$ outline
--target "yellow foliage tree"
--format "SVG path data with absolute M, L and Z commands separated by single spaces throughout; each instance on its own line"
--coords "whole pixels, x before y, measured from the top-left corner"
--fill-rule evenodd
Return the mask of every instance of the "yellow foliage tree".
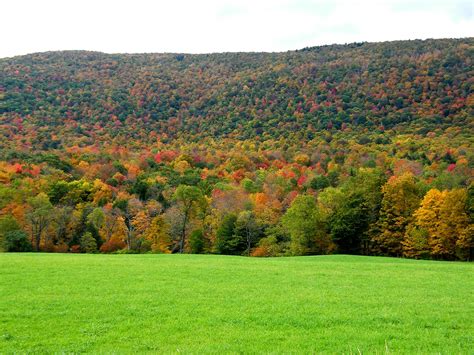
M 419 190 L 414 177 L 411 173 L 406 173 L 400 176 L 393 176 L 382 188 L 383 197 L 379 220 L 377 224 L 377 228 L 380 232 L 375 234 L 372 240 L 375 251 L 385 255 L 398 256 L 402 256 L 402 243 L 404 239 L 407 227 L 412 220 L 412 215 L 419 205 Z
M 414 220 L 407 229 L 403 243 L 403 254 L 408 257 L 427 257 L 430 253 L 430 239 L 437 238 L 440 224 L 440 211 L 447 194 L 446 190 L 442 192 L 436 189 L 430 189 L 423 199 L 420 206 L 413 215 Z
M 414 214 L 414 220 L 407 229 L 403 243 L 403 251 L 405 256 L 412 257 L 421 257 L 429 255 L 437 259 L 448 259 L 452 260 L 458 258 L 465 260 L 471 257 L 474 239 L 473 237 L 474 227 L 468 213 L 468 197 L 466 189 L 456 189 L 449 191 L 440 191 L 436 189 L 431 189 L 425 196 L 420 206 Z
M 149 227 L 146 231 L 145 235 L 147 239 L 151 241 L 151 245 L 152 251 L 157 252 L 166 253 L 170 253 L 171 239 L 169 232 L 170 227 L 161 214 L 153 218 Z
M 473 226 L 467 212 L 467 193 L 466 189 L 455 189 L 448 192 L 444 202 L 440 210 L 440 221 L 438 234 L 435 234 L 430 240 L 430 244 L 433 256 L 443 258 L 453 259 L 457 256 L 460 258 L 465 259 L 469 253 L 469 251 L 473 246 Z

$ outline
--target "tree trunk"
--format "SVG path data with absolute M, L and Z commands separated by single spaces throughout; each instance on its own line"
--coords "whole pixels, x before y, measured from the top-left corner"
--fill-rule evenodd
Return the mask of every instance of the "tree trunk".
M 179 252 L 183 254 L 185 242 L 186 226 L 188 217 L 188 211 L 186 211 L 184 217 L 182 229 L 180 244 Z
M 40 246 L 41 234 L 42 233 L 38 232 L 37 233 L 35 236 L 35 250 L 38 251 L 39 251 Z
M 251 240 L 251 236 L 250 232 L 248 228 L 246 228 L 247 240 L 247 256 L 250 256 Z

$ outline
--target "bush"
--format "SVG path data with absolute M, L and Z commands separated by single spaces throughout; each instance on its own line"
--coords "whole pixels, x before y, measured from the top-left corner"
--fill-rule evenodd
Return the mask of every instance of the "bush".
M 117 251 L 116 250 L 115 254 L 139 254 L 140 252 L 138 250 L 130 249 L 131 250 L 127 249 L 122 249 Z
M 269 250 L 266 246 L 258 246 L 252 251 L 251 256 L 256 257 L 267 257 L 272 256 L 270 251 Z
M 59 253 L 66 253 L 70 250 L 69 249 L 68 245 L 64 243 L 61 243 L 54 246 L 54 252 Z
M 90 232 L 86 232 L 81 238 L 80 244 L 81 250 L 82 252 L 89 253 L 93 253 L 97 252 L 97 243 L 95 239 Z
M 140 253 L 147 253 L 151 251 L 152 250 L 151 245 L 152 247 L 152 242 L 149 240 L 142 238 L 138 238 L 134 244 L 133 249 L 139 252 Z
M 105 253 L 110 253 L 115 252 L 119 250 L 124 249 L 126 245 L 125 244 L 123 241 L 113 238 L 103 244 L 102 245 L 100 248 L 100 252 Z
M 81 246 L 79 245 L 72 245 L 70 249 L 71 253 L 80 253 L 81 251 Z
M 5 234 L 5 238 L 6 250 L 10 252 L 27 252 L 32 251 L 32 246 L 30 241 L 26 233 L 22 231 L 18 230 L 13 230 L 15 231 L 10 231 Z
M 288 247 L 288 242 L 280 240 L 276 235 L 271 235 L 266 237 L 265 237 L 260 240 L 257 247 L 253 250 L 251 255 L 257 257 L 268 257 L 279 256 L 284 255 L 286 250 Z M 274 231 L 274 233 L 278 234 L 278 231 Z
M 6 234 L 9 232 L 15 231 L 19 231 L 20 227 L 18 223 L 14 217 L 10 215 L 5 215 L 7 216 L 0 217 L 0 252 L 3 251 L 8 251 L 6 239 Z

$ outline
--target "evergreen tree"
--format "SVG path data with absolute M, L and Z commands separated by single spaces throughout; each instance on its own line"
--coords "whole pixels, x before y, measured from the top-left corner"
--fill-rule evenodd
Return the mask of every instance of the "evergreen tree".
M 90 232 L 86 232 L 81 238 L 80 242 L 81 250 L 82 252 L 89 253 L 93 253 L 97 252 L 97 244 L 96 240 Z
M 245 249 L 246 245 L 245 241 L 243 237 L 235 233 L 236 229 L 237 215 L 230 213 L 225 215 L 217 231 L 216 248 L 217 253 L 224 254 L 234 255 L 241 254 Z

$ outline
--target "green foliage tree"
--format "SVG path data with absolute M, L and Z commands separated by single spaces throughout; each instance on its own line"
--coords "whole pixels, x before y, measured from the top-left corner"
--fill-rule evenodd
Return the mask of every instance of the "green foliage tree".
M 45 193 L 40 193 L 28 201 L 29 207 L 26 217 L 28 219 L 30 227 L 32 243 L 35 251 L 40 251 L 40 243 L 44 232 L 51 221 L 52 215 L 53 207 L 48 197 Z
M 91 224 L 95 229 L 99 230 L 104 226 L 106 217 L 104 212 L 102 208 L 97 207 L 93 209 L 91 213 L 87 216 L 87 222 Z
M 195 254 L 199 254 L 203 253 L 205 245 L 205 241 L 203 231 L 200 229 L 196 229 L 190 234 L 189 241 L 189 245 L 191 253 Z
M 244 237 L 246 244 L 246 254 L 250 257 L 251 249 L 259 239 L 261 230 L 258 224 L 254 212 L 246 210 L 239 213 L 235 225 L 235 232 L 236 234 Z
M 326 231 L 326 225 L 322 215 L 317 207 L 315 198 L 310 195 L 299 195 L 292 203 L 290 207 L 285 214 L 282 219 L 283 226 L 288 230 L 291 238 L 289 251 L 292 255 L 325 254 L 331 250 L 332 245 Z
M 8 251 L 7 241 L 6 238 L 6 234 L 10 232 L 22 230 L 19 224 L 15 218 L 13 216 L 9 215 L 5 215 L 5 216 L 0 217 L 0 252 L 3 251 Z
M 330 217 L 328 221 L 330 231 L 332 239 L 337 246 L 338 252 L 350 254 L 360 254 L 362 250 L 362 239 L 368 228 L 368 209 L 363 196 L 357 193 L 352 193 L 347 196 Z
M 216 236 L 216 247 L 215 245 L 216 252 L 220 254 L 235 255 L 241 254 L 245 247 L 245 241 L 243 237 L 235 233 L 236 229 L 237 215 L 230 213 L 225 215 L 217 231 Z
M 180 238 L 178 246 L 179 253 L 183 253 L 185 249 L 188 225 L 191 218 L 197 213 L 199 209 L 202 205 L 204 201 L 202 192 L 196 186 L 179 185 L 174 193 L 173 198 L 180 212 L 180 224 L 182 227 L 180 233 Z
M 330 186 L 330 181 L 327 176 L 322 175 L 318 175 L 312 179 L 310 183 L 310 187 L 315 190 L 322 190 Z

